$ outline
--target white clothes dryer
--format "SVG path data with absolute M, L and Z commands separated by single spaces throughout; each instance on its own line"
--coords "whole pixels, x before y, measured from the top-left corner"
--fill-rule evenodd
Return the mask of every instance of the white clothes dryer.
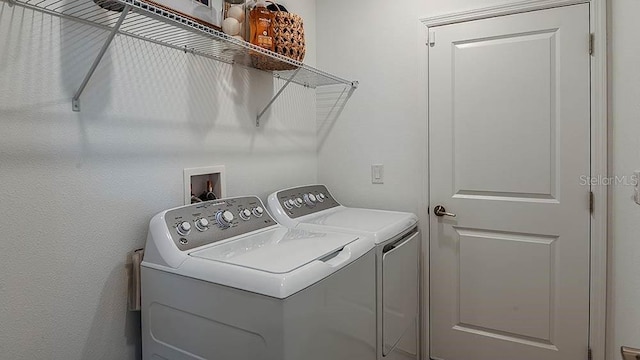
M 367 209 L 351 208 L 343 206 L 335 199 L 324 185 L 309 185 L 277 191 L 268 197 L 268 206 L 275 219 L 281 224 L 294 229 L 314 231 L 328 231 L 372 237 L 376 245 L 377 356 L 378 360 L 414 360 L 419 358 L 419 325 L 419 273 L 420 235 L 418 227 L 418 219 L 414 214 L 408 213 Z
M 364 236 L 289 229 L 280 225 L 266 212 L 260 199 L 256 197 L 239 197 L 189 205 L 161 212 L 151 220 L 144 258 L 141 267 L 143 360 L 188 360 L 194 359 L 237 360 L 280 360 L 375 359 L 376 334 L 375 281 L 375 257 L 373 240 Z

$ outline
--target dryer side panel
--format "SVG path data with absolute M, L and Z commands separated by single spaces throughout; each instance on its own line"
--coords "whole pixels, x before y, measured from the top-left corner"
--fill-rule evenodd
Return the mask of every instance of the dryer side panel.
M 416 232 L 408 237 L 400 239 L 394 244 L 385 245 L 382 256 L 382 307 L 383 355 L 388 358 L 395 359 L 416 359 L 418 341 L 417 337 L 419 305 L 419 255 L 420 233 Z

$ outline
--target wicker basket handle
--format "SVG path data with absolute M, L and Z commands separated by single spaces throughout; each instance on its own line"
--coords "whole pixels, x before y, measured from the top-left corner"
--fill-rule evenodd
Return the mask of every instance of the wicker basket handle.
M 289 12 L 284 6 L 276 3 L 277 2 L 271 1 L 266 1 L 266 3 L 270 3 L 277 8 L 276 12 Z

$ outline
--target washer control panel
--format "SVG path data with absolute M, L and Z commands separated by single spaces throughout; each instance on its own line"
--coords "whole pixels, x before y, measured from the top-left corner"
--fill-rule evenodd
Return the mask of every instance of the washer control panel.
M 340 205 L 332 196 L 324 185 L 310 185 L 281 191 L 277 193 L 277 198 L 280 205 L 283 208 L 290 218 L 296 218 L 329 209 Z
M 271 226 L 278 224 L 266 211 L 262 201 L 256 197 L 239 197 L 198 203 L 167 211 L 165 215 L 165 222 L 175 244 L 181 251 L 185 251 Z

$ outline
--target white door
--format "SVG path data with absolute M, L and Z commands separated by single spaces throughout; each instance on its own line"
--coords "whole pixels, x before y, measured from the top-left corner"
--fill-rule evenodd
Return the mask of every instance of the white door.
M 580 184 L 581 177 L 590 173 L 590 100 L 589 5 L 583 4 L 431 28 L 435 35 L 435 45 L 429 49 L 430 213 L 431 230 L 430 239 L 431 358 L 453 360 L 580 360 L 587 358 L 589 318 L 589 188 Z M 437 204 L 458 216 L 435 216 L 434 209 Z

